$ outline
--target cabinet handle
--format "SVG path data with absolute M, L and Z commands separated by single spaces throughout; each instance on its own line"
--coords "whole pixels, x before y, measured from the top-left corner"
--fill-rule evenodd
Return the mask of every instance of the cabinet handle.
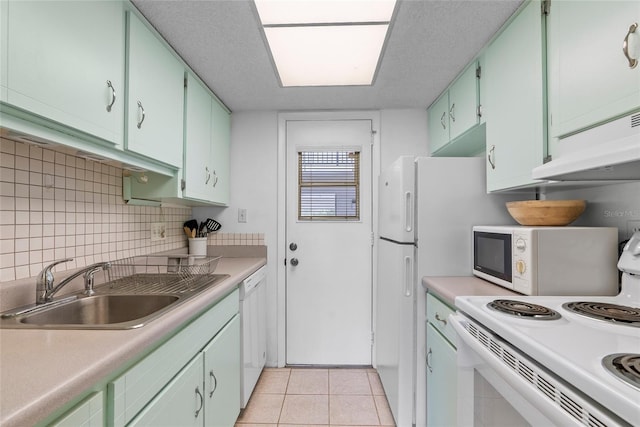
M 638 60 L 630 57 L 629 53 L 628 44 L 628 39 L 630 35 L 630 34 L 635 33 L 635 32 L 638 27 L 638 23 L 635 23 L 630 26 L 628 31 L 624 39 L 623 43 L 623 47 L 622 49 L 624 54 L 626 58 L 629 62 L 629 68 L 633 69 L 634 68 L 638 65 Z
M 438 312 L 435 314 L 435 319 L 440 322 L 442 322 L 445 327 L 447 324 L 447 320 L 440 317 Z
M 496 167 L 494 158 L 495 156 L 495 145 L 492 145 L 488 155 L 487 158 L 493 170 L 494 168 L 494 171 Z
M 446 129 L 446 124 L 444 120 L 446 116 L 446 110 L 442 115 L 440 120 L 441 122 L 441 126 L 442 124 L 443 129 Z
M 137 101 L 138 109 L 141 113 L 141 118 L 137 124 L 137 128 L 140 129 L 145 119 L 145 111 L 141 102 L 139 101 Z
M 198 385 L 195 390 L 195 392 L 199 399 L 199 407 L 195 412 L 195 418 L 197 418 L 200 412 L 203 408 L 204 404 L 204 400 L 203 396 L 199 390 L 199 389 Z
M 214 189 L 216 187 L 218 180 L 218 178 L 215 170 L 214 169 L 213 174 L 214 178 L 213 185 Z
M 430 361 L 432 354 L 432 349 L 429 347 L 428 349 L 426 361 L 427 368 L 429 369 L 429 372 L 433 372 L 432 365 L 431 367 Z
M 212 384 L 211 391 L 209 394 L 209 398 L 211 398 L 217 388 L 217 379 L 212 369 L 209 374 L 210 378 L 211 381 L 212 379 Z
M 455 123 L 455 103 L 453 103 L 449 111 L 449 115 L 453 123 L 454 121 Z
M 209 181 L 211 177 L 211 174 L 207 166 L 205 167 L 206 173 L 205 185 L 208 184 Z
M 109 89 L 110 87 L 111 91 L 111 102 L 106 108 L 107 112 L 111 112 L 113 106 L 116 100 L 116 93 L 111 81 L 107 79 L 106 83 Z

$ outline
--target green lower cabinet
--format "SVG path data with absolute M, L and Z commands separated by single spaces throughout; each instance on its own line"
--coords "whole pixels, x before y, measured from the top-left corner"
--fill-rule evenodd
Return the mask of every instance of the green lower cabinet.
M 131 426 L 202 426 L 204 421 L 204 399 L 202 379 L 202 365 L 203 355 L 199 353 L 187 366 L 183 368 L 165 388 L 145 407 L 143 411 L 127 425 Z
M 81 403 L 76 406 L 54 422 L 48 425 L 52 427 L 100 427 L 104 425 L 104 396 L 103 392 L 98 392 L 93 394 Z
M 428 322 L 427 327 L 427 427 L 448 427 L 456 425 L 457 397 L 457 380 L 456 349 L 436 330 L 432 324 Z
M 210 427 L 226 427 L 234 425 L 240 411 L 240 319 L 237 315 L 205 348 L 203 352 L 204 374 L 205 386 L 204 425 Z

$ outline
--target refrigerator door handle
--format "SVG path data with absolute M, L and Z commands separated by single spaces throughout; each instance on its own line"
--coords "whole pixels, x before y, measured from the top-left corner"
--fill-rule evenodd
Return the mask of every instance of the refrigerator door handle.
M 405 231 L 410 233 L 413 229 L 413 200 L 412 193 L 408 190 L 405 194 L 405 216 L 404 214 L 405 222 Z
M 412 295 L 413 272 L 412 261 L 412 256 L 404 256 L 404 268 L 405 266 L 404 273 L 404 296 L 409 297 L 413 296 Z

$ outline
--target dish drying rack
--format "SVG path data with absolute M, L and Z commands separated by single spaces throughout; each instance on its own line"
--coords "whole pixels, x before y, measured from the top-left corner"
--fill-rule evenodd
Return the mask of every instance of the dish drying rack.
M 162 293 L 160 294 L 190 292 L 210 285 L 217 276 L 223 276 L 213 274 L 221 257 L 213 257 L 197 258 L 187 255 L 172 255 L 170 256 L 138 256 L 121 259 L 111 262 L 111 267 L 106 270 L 108 281 L 102 289 L 108 292 L 153 293 Z

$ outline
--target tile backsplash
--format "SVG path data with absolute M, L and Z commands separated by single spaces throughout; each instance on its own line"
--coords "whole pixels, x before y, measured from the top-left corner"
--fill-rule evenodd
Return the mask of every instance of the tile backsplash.
M 186 247 L 187 243 L 183 230 L 183 223 L 191 218 L 192 210 L 188 207 L 170 207 L 130 206 L 124 203 L 122 196 L 122 169 L 39 146 L 0 139 L 0 282 L 12 281 L 37 275 L 45 265 L 61 258 L 74 258 L 72 262 L 61 264 L 56 270 L 74 269 L 96 262 Z M 150 226 L 151 222 L 164 222 L 166 226 L 166 239 L 151 242 Z

